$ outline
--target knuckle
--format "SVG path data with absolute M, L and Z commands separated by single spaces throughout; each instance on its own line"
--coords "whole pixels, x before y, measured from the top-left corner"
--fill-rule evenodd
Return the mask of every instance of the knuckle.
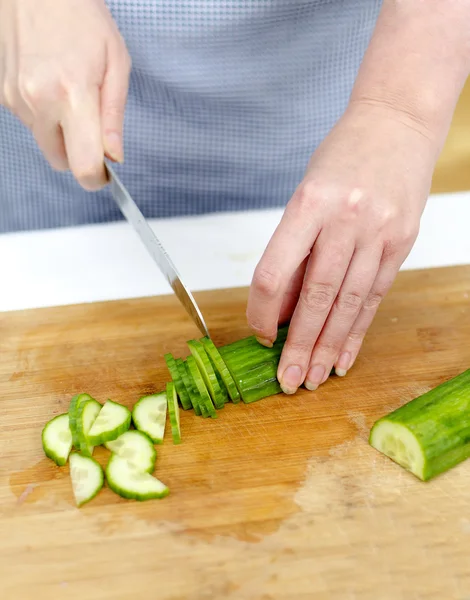
M 364 303 L 364 309 L 369 310 L 376 310 L 379 306 L 383 299 L 384 295 L 383 293 L 377 292 L 373 292 L 369 294 Z
M 101 187 L 102 171 L 102 166 L 97 164 L 90 164 L 81 166 L 74 169 L 74 175 L 75 177 L 85 189 L 92 191 L 97 189 Z
M 361 330 L 357 329 L 351 329 L 347 336 L 348 341 L 352 342 L 355 345 L 362 344 L 362 342 L 364 338 L 365 333 Z
M 362 304 L 362 299 L 361 295 L 355 292 L 349 292 L 347 293 L 339 294 L 336 301 L 336 305 L 339 311 L 343 313 L 350 314 L 354 314 L 358 311 Z
M 305 285 L 301 292 L 300 297 L 306 308 L 312 311 L 324 311 L 330 308 L 335 298 L 335 290 L 331 284 L 313 283 Z
M 9 81 L 4 81 L 2 88 L 2 102 L 5 107 L 9 109 L 13 109 L 14 105 L 14 89 Z
M 312 209 L 316 203 L 319 196 L 319 189 L 318 184 L 314 181 L 306 181 L 299 186 L 294 195 L 293 200 L 293 206 L 296 212 L 299 217 L 311 217 Z
M 116 104 L 111 103 L 106 106 L 104 110 L 104 118 L 115 120 L 124 118 L 124 113 L 125 111 L 123 106 Z
M 42 96 L 43 92 L 38 82 L 35 78 L 25 75 L 18 75 L 18 90 L 22 98 L 29 104 L 35 104 L 39 101 Z
M 253 286 L 256 292 L 268 298 L 274 298 L 280 293 L 282 284 L 282 277 L 281 272 L 276 269 L 272 269 L 262 266 L 256 269 L 253 280 Z

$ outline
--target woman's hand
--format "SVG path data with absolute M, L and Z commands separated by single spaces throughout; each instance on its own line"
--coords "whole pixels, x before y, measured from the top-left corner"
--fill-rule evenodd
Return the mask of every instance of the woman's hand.
M 436 145 L 426 128 L 408 115 L 380 105 L 359 103 L 349 107 L 343 117 L 313 155 L 303 180 L 288 204 L 282 219 L 256 269 L 250 291 L 247 313 L 248 321 L 261 343 L 269 345 L 275 340 L 278 326 L 291 318 L 288 337 L 279 363 L 278 378 L 285 393 L 294 393 L 302 383 L 312 391 L 326 380 L 335 365 L 337 375 L 345 375 L 354 362 L 379 305 L 392 284 L 401 265 L 409 253 L 418 234 L 420 219 L 428 197 L 434 165 L 437 158 Z
M 40 148 L 51 165 L 58 170 L 70 169 L 84 189 L 95 190 L 107 184 L 103 161 L 105 154 L 115 161 L 123 160 L 122 131 L 131 62 L 122 38 L 103 0 L 0 0 L 0 102 L 13 112 L 32 132 Z

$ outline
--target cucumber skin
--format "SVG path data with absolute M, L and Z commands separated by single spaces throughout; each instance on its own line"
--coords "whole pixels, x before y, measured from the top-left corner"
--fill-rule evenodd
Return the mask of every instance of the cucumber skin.
M 89 450 L 94 447 L 88 443 L 87 437 L 83 430 L 82 425 L 82 415 L 84 410 L 87 403 L 90 402 L 96 403 L 96 405 L 102 406 L 99 402 L 93 399 L 82 402 L 78 408 L 77 412 L 76 429 L 79 442 L 79 449 L 83 456 L 90 458 L 92 458 L 92 452 Z
M 111 400 L 107 400 L 108 403 L 116 404 L 127 410 L 128 412 L 125 422 L 119 427 L 111 431 L 103 433 L 98 436 L 94 437 L 87 437 L 89 446 L 98 446 L 102 445 L 106 442 L 115 440 L 121 435 L 127 431 L 130 427 L 132 419 L 132 414 L 130 410 L 126 407 L 115 402 Z
M 92 461 L 99 467 L 100 473 L 100 480 L 101 484 L 91 496 L 77 505 L 79 508 L 83 506 L 95 498 L 99 493 L 102 489 L 104 485 L 104 472 L 101 466 L 97 460 L 92 457 L 84 457 Z
M 175 386 L 173 382 L 168 382 L 166 386 L 166 391 L 168 408 L 172 437 L 174 444 L 180 444 L 182 440 L 181 439 L 180 425 L 178 421 L 177 411 L 179 410 L 176 394 L 176 390 Z
M 216 409 L 220 409 L 224 407 L 228 397 L 225 386 L 221 389 L 216 374 L 211 364 L 210 360 L 204 347 L 200 341 L 193 339 L 186 342 L 194 358 L 199 371 L 209 393 L 213 403 Z M 202 364 L 202 366 L 199 365 L 199 360 Z
M 251 403 L 282 392 L 277 376 L 278 364 L 287 335 L 287 327 L 280 329 L 276 340 L 271 349 L 260 344 L 253 335 L 219 348 L 219 351 L 236 384 L 244 403 Z
M 470 457 L 470 368 L 462 373 L 419 396 L 376 421 L 371 429 L 368 442 L 371 446 L 374 432 L 379 423 L 386 421 L 400 424 L 408 428 L 415 436 L 422 450 L 424 457 L 423 481 L 427 481 L 455 466 Z
M 199 417 L 201 414 L 201 409 L 199 404 L 200 400 L 200 395 L 196 388 L 188 369 L 186 363 L 180 358 L 175 360 L 181 377 L 186 388 L 195 413 Z
M 238 403 L 240 400 L 240 393 L 232 376 L 219 351 L 211 339 L 207 337 L 202 337 L 200 341 L 206 351 L 206 352 L 219 381 L 219 385 L 225 387 L 233 403 Z M 225 378 L 222 372 L 218 367 L 219 360 L 225 370 Z
M 217 418 L 217 414 L 207 387 L 197 365 L 196 360 L 192 354 L 187 357 L 186 364 L 196 386 L 201 396 L 201 406 L 202 417 L 209 416 L 213 418 Z M 196 380 L 195 374 L 199 378 Z M 196 383 L 199 382 L 199 385 Z
M 63 417 L 65 413 L 56 416 L 52 419 L 43 427 L 41 435 L 43 450 L 46 456 L 54 462 L 58 466 L 65 466 L 68 460 L 69 455 L 65 459 L 57 456 L 53 451 L 48 449 L 45 442 L 45 433 L 49 425 L 58 418 Z
M 175 384 L 176 391 L 180 401 L 181 405 L 184 410 L 188 410 L 192 408 L 192 404 L 189 396 L 184 386 L 184 384 L 179 374 L 177 366 L 175 357 L 170 353 L 165 353 L 164 358 L 172 380 Z
M 79 406 L 84 402 L 88 400 L 94 400 L 89 394 L 85 393 L 79 393 L 72 398 L 69 407 L 69 419 L 70 429 L 72 433 L 72 443 L 74 447 L 78 450 L 80 450 L 80 444 L 77 433 L 77 428 L 76 424 L 78 413 Z

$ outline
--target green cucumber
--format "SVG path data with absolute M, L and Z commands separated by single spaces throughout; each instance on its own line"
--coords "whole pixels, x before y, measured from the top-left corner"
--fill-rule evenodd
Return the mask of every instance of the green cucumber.
M 70 466 L 70 473 L 74 498 L 77 506 L 80 507 L 94 498 L 102 488 L 104 483 L 104 476 L 103 471 L 99 463 L 93 458 L 83 456 L 77 453 L 72 453 L 69 458 Z
M 188 410 L 192 408 L 192 404 L 188 393 L 184 385 L 179 373 L 175 359 L 171 353 L 164 354 L 164 359 L 166 363 L 172 379 L 175 385 L 177 394 L 181 403 L 181 405 L 184 410 Z
M 197 365 L 212 399 L 215 408 L 219 409 L 224 407 L 225 403 L 228 399 L 227 392 L 225 386 L 221 387 L 215 373 L 204 347 L 200 341 L 196 340 L 189 340 L 187 343 L 191 353 L 195 358 Z
M 59 466 L 65 466 L 72 448 L 72 434 L 70 428 L 68 413 L 64 413 L 53 418 L 45 425 L 42 431 L 42 445 L 46 456 L 54 461 Z
M 219 351 L 239 390 L 242 400 L 246 403 L 254 402 L 266 397 L 282 392 L 277 376 L 277 371 L 280 358 L 287 335 L 287 327 L 279 329 L 277 338 L 271 349 L 263 346 L 252 336 L 247 337 L 230 344 L 221 347 Z
M 240 401 L 240 394 L 235 382 L 222 357 L 219 351 L 211 339 L 207 337 L 203 337 L 200 341 L 204 347 L 214 369 L 219 381 L 219 384 L 223 383 L 227 390 L 232 402 L 237 403 Z
M 163 442 L 166 423 L 167 403 L 166 392 L 158 392 L 160 393 L 142 397 L 134 406 L 132 412 L 132 419 L 136 429 L 147 434 L 155 444 L 162 444 Z
M 131 420 L 131 411 L 126 407 L 113 401 L 108 400 L 102 407 L 87 435 L 89 445 L 97 446 L 116 439 L 130 428 Z
M 217 415 L 209 393 L 200 372 L 194 356 L 192 354 L 187 357 L 186 362 L 188 369 L 201 397 L 201 412 L 203 416 L 209 416 L 213 418 L 217 418 Z
M 93 399 L 83 401 L 78 408 L 76 424 L 76 429 L 79 448 L 82 454 L 87 457 L 91 457 L 94 449 L 93 445 L 88 442 L 88 433 L 99 413 L 102 406 L 99 402 Z
M 152 441 L 148 435 L 141 431 L 135 430 L 128 430 L 116 439 L 112 441 L 105 442 L 105 447 L 122 458 L 127 460 L 132 467 L 139 471 L 152 473 L 154 471 L 157 454 Z
M 421 480 L 426 481 L 455 466 L 470 456 L 470 368 L 464 372 L 412 400 L 376 421 L 371 430 L 369 438 L 370 445 Z
M 169 488 L 163 483 L 147 472 L 139 471 L 131 466 L 127 460 L 116 454 L 112 454 L 106 468 L 106 478 L 110 489 L 123 498 L 132 499 L 140 501 L 163 498 L 169 494 Z
M 170 421 L 172 436 L 174 444 L 178 444 L 181 443 L 181 432 L 180 423 L 179 408 L 176 391 L 175 387 L 174 382 L 168 382 L 166 386 L 166 394 L 168 406 L 169 419 Z
M 74 396 L 71 400 L 68 411 L 70 424 L 70 429 L 72 433 L 72 442 L 74 447 L 78 450 L 80 450 L 80 445 L 77 434 L 77 429 L 76 425 L 78 410 L 81 404 L 86 401 L 94 399 L 88 394 L 86 393 L 82 393 Z
M 192 405 L 196 415 L 198 416 L 201 415 L 201 410 L 199 405 L 200 401 L 200 396 L 189 374 L 186 363 L 180 358 L 176 358 L 176 363 L 180 376 L 187 391 Z

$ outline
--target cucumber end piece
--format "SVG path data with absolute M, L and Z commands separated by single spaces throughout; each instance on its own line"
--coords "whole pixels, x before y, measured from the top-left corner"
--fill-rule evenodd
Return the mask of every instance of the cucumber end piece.
M 422 481 L 426 481 L 429 477 L 426 471 L 426 460 L 421 447 L 416 437 L 408 428 L 401 424 L 383 418 L 378 420 L 372 427 L 369 438 L 369 444 L 375 449 L 389 458 L 403 468 L 413 474 Z

